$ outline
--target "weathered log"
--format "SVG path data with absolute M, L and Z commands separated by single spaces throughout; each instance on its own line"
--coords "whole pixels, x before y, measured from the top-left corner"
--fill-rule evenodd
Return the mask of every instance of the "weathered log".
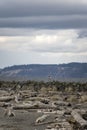
M 45 122 L 35 123 L 34 126 L 42 125 L 51 124 L 55 122 L 53 121 L 43 121 Z
M 11 105 L 9 108 L 8 106 L 6 110 L 5 111 L 4 116 L 9 116 L 10 117 L 15 116 L 15 113 L 13 111 L 13 107 Z
M 0 102 L 6 102 L 10 101 L 14 99 L 14 96 L 2 96 L 4 97 L 0 97 Z
M 74 109 L 71 113 L 71 114 L 76 122 L 79 124 L 81 124 L 79 125 L 83 128 L 87 127 L 87 121 L 83 119 L 81 115 L 75 110 Z
M 34 109 L 35 108 L 36 110 L 37 106 L 29 104 L 15 104 L 13 107 L 13 109 L 17 110 L 18 109 Z
M 61 121 L 61 123 L 57 122 L 50 123 L 52 124 L 48 126 L 47 127 L 45 130 L 72 130 L 72 129 L 71 125 L 67 122 L 66 121 L 64 122 Z
M 15 104 L 13 107 L 13 109 L 17 109 L 15 110 L 20 109 L 54 109 L 56 108 L 49 105 L 48 105 L 36 104 L 38 103 L 32 104 L 25 103 L 23 104 Z
M 72 129 L 71 125 L 67 122 L 63 122 L 62 124 L 63 128 L 66 128 L 63 130 L 72 130 Z
M 56 101 L 54 102 L 53 102 L 55 106 L 71 106 L 71 103 L 70 103 L 63 101 Z
M 42 116 L 37 118 L 35 122 L 36 124 L 39 123 L 44 122 L 42 121 L 46 120 L 49 115 L 47 114 L 43 115 Z
M 4 102 L 0 102 L 0 107 L 4 107 L 5 103 Z
M 17 104 L 19 105 L 15 105 L 14 104 L 13 109 L 17 110 L 18 109 L 55 109 L 53 107 L 49 107 L 41 106 L 29 105 L 22 105 L 24 104 L 21 105 Z

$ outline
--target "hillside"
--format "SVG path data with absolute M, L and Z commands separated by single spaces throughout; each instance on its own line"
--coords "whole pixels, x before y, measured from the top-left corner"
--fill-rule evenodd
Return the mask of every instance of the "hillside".
M 56 65 L 58 64 L 50 65 L 44 65 L 38 64 L 22 65 L 17 65 L 9 67 L 7 67 L 3 69 L 0 70 L 0 80 L 70 80 L 75 79 L 73 80 L 80 79 L 86 79 L 87 77 L 87 63 L 69 63 L 67 64 L 62 64 Z

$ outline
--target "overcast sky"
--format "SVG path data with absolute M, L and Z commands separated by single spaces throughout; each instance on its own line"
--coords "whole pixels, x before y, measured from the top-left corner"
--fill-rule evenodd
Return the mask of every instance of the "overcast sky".
M 61 63 L 78 62 L 87 62 L 87 0 L 0 0 L 0 68 L 2 68 L 8 66 L 22 64 L 57 64 Z

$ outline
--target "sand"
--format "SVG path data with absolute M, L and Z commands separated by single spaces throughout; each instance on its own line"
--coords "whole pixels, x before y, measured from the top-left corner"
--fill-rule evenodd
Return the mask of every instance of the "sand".
M 15 117 L 10 117 L 4 116 L 4 109 L 2 108 L 0 108 L 0 130 L 44 130 L 46 127 L 46 125 L 41 125 L 35 126 L 35 121 L 38 117 L 42 115 L 42 113 L 32 112 L 27 111 L 23 110 L 19 110 L 15 111 Z

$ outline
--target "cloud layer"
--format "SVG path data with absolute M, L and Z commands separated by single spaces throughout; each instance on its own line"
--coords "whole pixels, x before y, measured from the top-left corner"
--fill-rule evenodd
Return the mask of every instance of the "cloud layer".
M 72 62 L 87 62 L 87 0 L 0 0 L 0 67 L 16 64 L 21 64 L 42 63 L 50 63 L 55 64 L 53 63 L 59 64 L 57 63 Z
M 78 1 L 72 0 L 74 1 L 70 0 L 50 0 L 30 0 L 1 0 L 0 3 L 0 27 L 7 27 L 14 28 L 12 27 L 22 28 L 26 28 L 24 27 L 31 28 L 44 28 L 53 29 L 75 28 L 87 28 L 87 1 L 85 0 L 76 0 Z
M 0 49 L 2 50 L 15 51 L 19 50 L 17 51 L 28 51 L 44 53 L 44 52 L 49 53 L 86 53 L 87 49 L 87 37 L 85 37 L 79 38 L 79 31 L 75 30 L 58 30 L 60 31 L 56 30 L 40 30 L 33 32 L 32 35 L 21 36 L 15 37 L 17 36 L 7 37 L 9 36 L 0 37 Z

